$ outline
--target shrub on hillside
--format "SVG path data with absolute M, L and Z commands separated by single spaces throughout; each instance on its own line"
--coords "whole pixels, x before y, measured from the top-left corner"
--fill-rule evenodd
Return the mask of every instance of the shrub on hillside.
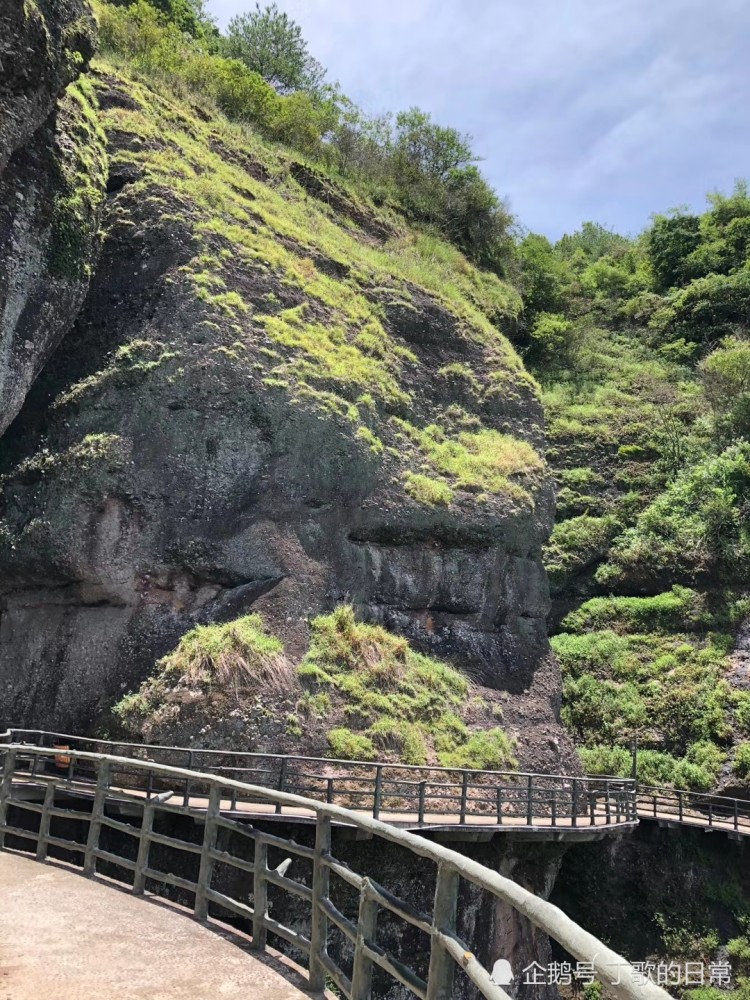
M 251 70 L 241 61 L 214 54 L 194 39 L 184 33 L 146 0 L 139 0 L 127 8 L 104 5 L 100 8 L 100 36 L 103 49 L 126 57 L 135 68 L 148 75 L 159 77 L 178 90 L 188 87 L 203 99 L 208 98 L 230 119 L 253 125 L 266 136 L 310 155 L 322 155 L 322 141 L 335 125 L 338 115 L 333 99 L 318 100 L 303 92 L 281 95 L 259 74 Z
M 639 750 L 637 754 L 637 779 L 642 785 L 675 787 L 679 789 L 706 791 L 714 785 L 725 756 L 719 749 L 709 744 L 695 744 L 688 751 L 685 757 L 679 758 L 665 752 L 650 750 Z M 630 777 L 632 773 L 632 750 L 621 746 L 599 746 L 579 748 L 579 755 L 585 772 L 590 775 L 609 775 L 621 777 Z
M 740 744 L 736 747 L 732 764 L 733 771 L 736 776 L 744 779 L 750 776 L 750 743 L 746 742 Z
M 704 359 L 699 368 L 704 389 L 714 415 L 716 435 L 720 443 L 727 443 L 736 438 L 750 439 L 750 340 L 729 336 L 721 345 Z
M 650 597 L 597 597 L 587 601 L 563 620 L 562 626 L 565 630 L 575 632 L 613 628 L 622 631 L 648 632 L 656 630 L 666 632 L 684 631 L 697 626 L 703 621 L 704 602 L 700 594 L 686 587 L 675 585 L 669 591 Z
M 415 652 L 404 637 L 395 636 L 379 626 L 357 621 L 352 606 L 345 605 L 312 621 L 309 651 L 299 667 L 299 678 L 309 690 L 329 692 L 332 705 L 343 704 L 351 726 L 345 730 L 338 728 L 329 734 L 330 754 L 369 759 L 370 748 L 413 764 L 423 764 L 432 756 L 447 767 L 498 768 L 514 766 L 513 741 L 498 728 L 472 733 L 458 715 L 470 690 L 465 676 L 449 665 Z
M 611 549 L 609 560 L 597 573 L 597 578 L 603 585 L 628 580 L 639 583 L 668 574 L 693 580 L 709 573 L 727 574 L 731 577 L 742 575 L 750 565 L 750 514 L 746 500 L 750 492 L 750 444 L 741 443 L 731 447 L 717 457 L 709 458 L 684 472 L 639 517 L 634 527 L 626 530 Z
M 750 269 L 744 269 L 728 275 L 713 273 L 695 280 L 669 297 L 665 306 L 654 314 L 651 325 L 658 342 L 671 341 L 683 338 L 687 341 L 709 343 L 717 338 L 733 333 L 739 327 L 747 329 L 750 325 Z

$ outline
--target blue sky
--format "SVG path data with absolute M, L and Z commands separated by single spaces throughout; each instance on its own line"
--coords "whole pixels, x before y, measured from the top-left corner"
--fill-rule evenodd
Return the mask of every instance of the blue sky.
M 750 4 L 742 0 L 369 0 L 278 0 L 280 6 L 301 25 L 311 50 L 348 95 L 370 112 L 394 111 L 415 105 L 431 112 L 437 121 L 471 133 L 486 176 L 526 227 L 555 238 L 590 218 L 633 235 L 642 229 L 652 212 L 686 204 L 701 210 L 707 190 L 730 189 L 736 177 L 750 176 L 750 57 Z M 253 0 L 209 0 L 209 8 L 223 27 L 233 14 L 255 7 Z

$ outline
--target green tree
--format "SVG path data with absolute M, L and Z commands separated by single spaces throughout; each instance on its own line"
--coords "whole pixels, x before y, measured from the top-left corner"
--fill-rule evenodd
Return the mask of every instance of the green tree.
M 339 114 L 337 126 L 331 137 L 334 163 L 344 176 L 358 176 L 370 182 L 382 183 L 386 180 L 389 169 L 388 161 L 392 151 L 392 140 L 393 124 L 391 115 L 370 116 L 344 95 L 338 94 L 337 99 Z
M 717 435 L 721 444 L 729 443 L 735 437 L 750 438 L 750 341 L 728 336 L 723 344 L 704 359 L 699 368 L 706 396 L 713 411 Z
M 545 236 L 531 233 L 525 236 L 519 245 L 518 250 L 522 273 L 522 282 L 525 306 L 525 315 L 529 328 L 533 326 L 536 316 L 541 313 L 550 313 L 555 314 L 564 312 L 565 300 L 565 291 L 570 275 L 567 263 L 555 252 L 555 248 Z
M 449 239 L 461 248 L 474 262 L 502 273 L 513 251 L 510 233 L 512 217 L 506 206 L 498 197 L 473 164 L 449 171 L 445 184 L 445 232 Z
M 441 126 L 433 122 L 429 114 L 414 107 L 396 116 L 394 158 L 397 171 L 405 180 L 422 177 L 434 180 L 445 180 L 450 172 L 466 166 L 476 160 L 470 145 L 470 137 L 452 128 Z
M 684 288 L 672 293 L 665 307 L 655 313 L 650 325 L 661 341 L 674 341 L 684 336 L 685 340 L 704 344 L 739 331 L 750 329 L 750 270 L 743 269 L 729 275 L 713 273 L 694 280 Z
M 600 224 L 590 221 L 582 223 L 581 229 L 571 234 L 566 234 L 556 243 L 556 248 L 561 255 L 566 258 L 572 258 L 578 251 L 582 251 L 588 262 L 593 262 L 606 255 L 614 254 L 619 250 L 625 250 L 629 248 L 630 244 L 629 240 Z
M 537 315 L 531 333 L 532 345 L 539 357 L 553 363 L 565 363 L 568 359 L 568 353 L 573 340 L 573 323 L 561 315 L 543 312 Z
M 686 280 L 685 265 L 686 259 L 697 250 L 702 240 L 700 220 L 698 216 L 675 211 L 671 215 L 657 215 L 647 236 L 647 251 L 654 278 L 656 291 L 665 291 L 674 286 L 683 284 Z
M 218 37 L 218 32 L 212 18 L 208 15 L 204 0 L 148 0 L 149 5 L 161 13 L 169 23 L 174 25 L 181 31 L 186 32 L 197 38 L 214 39 Z M 114 6 L 132 6 L 137 0 L 108 0 Z
M 316 93 L 321 89 L 326 71 L 310 54 L 299 25 L 273 3 L 262 8 L 258 3 L 255 10 L 249 13 L 238 15 L 230 20 L 224 46 L 227 54 L 242 61 L 248 68 L 258 73 L 282 94 L 300 90 Z

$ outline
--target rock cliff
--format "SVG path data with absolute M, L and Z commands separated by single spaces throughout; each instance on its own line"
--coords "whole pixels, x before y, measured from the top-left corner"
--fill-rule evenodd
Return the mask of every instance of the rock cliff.
M 91 266 L 96 252 L 96 232 L 105 183 L 104 137 L 99 126 L 86 80 L 65 90 L 85 67 L 93 51 L 93 20 L 85 2 L 69 1 L 61 3 L 11 3 L 0 15 L 0 274 L 0 433 L 20 409 L 28 388 L 72 324 L 85 295 Z
M 0 271 L 4 386 L 0 399 L 3 427 L 16 417 L 2 440 L 0 519 L 0 704 L 8 721 L 77 730 L 93 727 L 124 691 L 135 688 L 190 627 L 258 611 L 294 661 L 307 647 L 310 617 L 349 600 L 360 617 L 408 637 L 416 648 L 454 663 L 479 685 L 509 692 L 504 726 L 518 738 L 521 763 L 549 769 L 572 765 L 559 723 L 559 676 L 546 639 L 547 587 L 539 553 L 553 522 L 553 492 L 543 459 L 543 417 L 537 389 L 501 330 L 520 307 L 515 291 L 473 268 L 455 250 L 408 229 L 402 219 L 372 206 L 306 165 L 262 145 L 254 136 L 101 66 L 54 99 L 88 52 L 71 62 L 60 45 L 49 53 L 49 76 L 17 106 L 34 109 L 40 123 L 33 134 L 10 130 L 0 198 L 7 273 Z M 14 162 L 38 161 L 19 199 Z M 97 218 L 104 188 L 103 245 L 94 267 Z M 72 5 L 61 35 L 69 40 L 77 12 Z M 11 27 L 23 43 L 26 21 Z M 62 199 L 67 224 L 55 222 Z

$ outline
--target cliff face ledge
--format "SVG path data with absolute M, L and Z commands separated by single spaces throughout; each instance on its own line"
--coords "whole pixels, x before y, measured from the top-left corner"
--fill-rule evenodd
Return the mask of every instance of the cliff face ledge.
M 367 227 L 334 213 L 308 173 L 216 122 L 207 123 L 135 83 L 100 74 L 94 81 L 111 158 L 104 224 L 107 235 L 82 311 L 3 440 L 0 534 L 0 696 L 8 719 L 70 730 L 90 727 L 124 691 L 134 688 L 192 625 L 260 611 L 294 658 L 306 648 L 309 617 L 350 599 L 361 615 L 408 636 L 420 648 L 453 661 L 480 684 L 510 692 L 507 727 L 519 735 L 521 763 L 552 770 L 570 753 L 556 721 L 560 683 L 546 641 L 547 590 L 539 554 L 552 522 L 553 496 L 542 458 L 542 412 L 536 389 L 506 340 L 487 319 L 477 282 L 460 286 L 414 237 L 375 217 Z M 508 316 L 517 305 L 507 289 Z

